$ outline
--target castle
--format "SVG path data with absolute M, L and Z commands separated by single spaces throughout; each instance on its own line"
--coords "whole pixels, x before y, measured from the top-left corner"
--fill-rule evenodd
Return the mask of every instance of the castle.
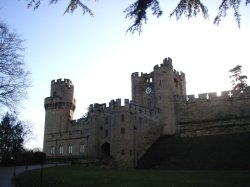
M 131 77 L 132 93 L 132 100 L 125 99 L 123 105 L 121 99 L 111 100 L 108 105 L 95 103 L 90 105 L 86 116 L 77 120 L 73 120 L 73 116 L 75 108 L 74 89 L 73 83 L 68 79 L 52 81 L 50 96 L 46 98 L 44 103 L 45 113 L 44 146 L 44 150 L 48 158 L 104 159 L 108 159 L 115 166 L 121 168 L 136 168 L 137 162 L 161 135 L 176 135 L 181 137 L 198 136 L 244 132 L 250 132 L 250 87 L 247 87 L 244 92 L 228 91 L 223 91 L 219 97 L 216 93 L 208 93 L 198 94 L 197 98 L 193 95 L 186 95 L 186 88 L 185 73 L 177 71 L 173 69 L 171 58 L 166 58 L 160 66 L 156 65 L 151 73 L 132 73 Z

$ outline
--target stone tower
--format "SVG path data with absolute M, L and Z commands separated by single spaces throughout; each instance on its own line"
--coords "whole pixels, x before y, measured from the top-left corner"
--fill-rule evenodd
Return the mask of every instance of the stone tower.
M 186 90 L 185 73 L 180 73 L 173 69 L 172 62 L 171 58 L 165 58 L 160 66 L 156 65 L 154 68 L 154 71 L 148 74 L 141 73 L 141 77 L 136 73 L 131 74 L 132 88 L 132 102 L 137 105 L 146 107 L 151 109 L 156 108 L 160 109 L 160 122 L 163 127 L 163 134 L 174 134 L 177 129 L 177 118 L 175 96 L 186 96 Z
M 73 95 L 74 93 L 74 86 L 70 80 L 68 79 L 63 79 L 65 80 L 58 79 L 57 81 L 53 80 L 52 82 L 51 80 L 51 86 L 50 97 L 45 98 L 44 104 L 45 110 L 45 125 L 44 136 L 46 140 L 46 135 L 57 132 L 58 133 L 60 133 L 68 131 L 70 122 L 73 118 L 73 116 L 75 108 L 75 100 Z

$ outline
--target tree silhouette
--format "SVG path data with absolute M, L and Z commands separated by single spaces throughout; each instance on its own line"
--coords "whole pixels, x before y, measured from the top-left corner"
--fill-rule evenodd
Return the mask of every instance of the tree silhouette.
M 241 69 L 242 66 L 240 65 L 238 65 L 228 71 L 233 74 L 229 76 L 232 80 L 231 81 L 233 89 L 233 90 L 242 91 L 248 86 L 246 82 L 247 76 L 245 75 L 241 75 L 242 72 Z
M 15 152 L 19 152 L 24 150 L 24 148 L 23 146 L 25 138 L 29 132 L 29 130 L 25 129 L 23 124 L 22 122 L 17 120 L 17 118 L 13 115 L 8 114 L 10 113 L 6 113 L 6 114 L 2 119 L 1 123 L 0 124 L 0 154 L 14 154 Z
M 151 9 L 153 15 L 157 17 L 157 18 L 161 16 L 163 12 L 160 7 L 159 0 L 137 0 L 126 8 L 124 12 L 127 15 L 124 17 L 134 20 L 134 23 L 126 30 L 132 33 L 137 32 L 141 33 L 143 24 L 147 22 L 147 13 L 148 9 Z M 170 15 L 171 17 L 175 16 L 177 20 L 184 16 L 188 18 L 196 17 L 198 13 L 202 13 L 202 14 L 205 19 L 208 18 L 208 10 L 206 6 L 199 0 L 180 0 L 176 7 Z M 243 1 L 239 0 L 221 0 L 221 2 L 219 5 L 219 11 L 217 15 L 214 19 L 214 24 L 220 25 L 219 24 L 222 18 L 226 16 L 229 9 L 233 9 L 235 20 L 240 28 L 240 18 L 239 7 Z M 82 8 L 83 14 L 88 13 L 93 16 L 92 11 L 84 4 L 79 0 L 68 0 L 69 3 L 64 13 L 72 12 L 79 7 Z M 26 0 L 28 3 L 28 7 L 32 7 L 36 10 L 39 6 L 42 0 Z M 54 4 L 58 3 L 58 0 L 49 0 L 49 4 Z M 247 6 L 250 0 L 245 0 L 245 5 Z
M 22 45 L 23 41 L 14 33 L 10 31 L 6 25 L 2 22 L 0 22 L 0 104 L 12 110 L 16 110 L 19 105 L 21 100 L 25 98 L 27 94 L 27 89 L 31 84 L 29 78 L 30 72 L 26 70 L 23 58 L 23 54 L 24 48 Z

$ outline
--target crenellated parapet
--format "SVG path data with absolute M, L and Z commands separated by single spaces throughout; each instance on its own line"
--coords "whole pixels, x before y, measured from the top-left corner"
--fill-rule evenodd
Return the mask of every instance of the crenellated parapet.
M 105 112 L 107 113 L 112 111 L 113 113 L 114 111 L 121 112 L 127 112 L 136 113 L 140 115 L 144 115 L 152 117 L 158 117 L 159 113 L 160 113 L 160 109 L 156 108 L 152 109 L 147 108 L 147 107 L 137 105 L 128 99 L 124 99 L 124 104 L 122 104 L 122 100 L 120 99 L 115 99 L 117 100 L 112 100 L 110 101 L 108 106 L 107 107 L 106 103 L 98 104 L 100 103 L 91 104 L 89 107 L 89 112 L 93 114 L 96 113 L 101 112 Z
M 69 79 L 58 79 L 56 80 L 52 80 L 51 82 L 51 86 L 54 85 L 67 85 L 69 87 L 73 86 L 73 84 L 71 80 Z
M 117 110 L 117 109 L 121 110 L 124 109 L 128 109 L 130 104 L 130 103 L 129 99 L 124 99 L 124 104 L 123 106 L 122 101 L 119 97 L 119 99 L 113 100 L 110 101 L 108 105 L 105 103 L 103 103 L 99 104 L 101 103 L 90 104 L 89 108 L 89 112 L 104 111 Z
M 168 57 L 169 58 L 166 58 L 164 59 L 162 64 L 158 65 L 155 65 L 154 67 L 154 71 L 160 71 L 164 69 L 167 69 L 173 71 L 175 77 L 178 78 L 182 78 L 180 79 L 185 80 L 185 75 L 181 70 L 180 72 L 175 70 L 176 69 L 173 69 L 172 63 L 172 59 Z
M 131 78 L 134 79 L 140 79 L 145 80 L 152 77 L 153 76 L 153 72 L 149 73 L 145 73 L 141 72 L 139 75 L 139 72 L 135 72 L 131 74 Z
M 71 120 L 70 122 L 72 126 L 87 125 L 89 124 L 88 119 L 89 118 L 83 118 L 85 117 L 74 120 Z
M 159 65 L 155 65 L 154 67 L 154 71 L 157 70 L 158 70 L 164 67 L 169 69 L 172 70 L 173 70 L 172 61 L 172 59 L 168 57 L 169 58 L 164 58 L 163 61 L 162 65 L 161 63 L 159 67 Z
M 176 77 L 180 77 L 185 78 L 185 74 L 182 72 L 179 73 L 179 72 L 174 69 L 173 68 L 172 63 L 172 59 L 168 57 L 164 59 L 162 64 L 158 65 L 158 64 L 154 66 L 154 71 L 158 71 L 164 69 L 162 68 L 166 68 L 172 71 L 173 71 L 176 76 Z M 147 78 L 151 76 L 151 77 L 153 76 L 153 72 L 149 73 L 145 73 L 141 72 L 139 75 L 139 72 L 135 72 L 131 74 L 131 77 L 134 78 Z
M 195 102 L 209 101 L 224 100 L 228 100 L 230 101 L 234 99 L 250 99 L 250 87 L 248 87 L 243 91 L 239 91 L 233 90 L 223 91 L 220 93 L 215 92 L 203 93 L 198 94 L 197 97 L 193 94 L 180 97 L 177 97 L 178 100 L 181 101 L 190 103 Z

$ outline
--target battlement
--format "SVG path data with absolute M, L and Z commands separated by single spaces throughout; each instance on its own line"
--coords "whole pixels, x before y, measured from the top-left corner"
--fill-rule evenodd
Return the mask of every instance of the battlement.
M 69 87 L 74 85 L 73 84 L 71 80 L 69 79 L 58 79 L 56 80 L 52 80 L 51 82 L 51 86 L 55 85 L 59 85 L 57 84 L 62 85 L 68 85 Z
M 168 57 L 169 58 L 164 58 L 163 61 L 162 65 L 161 63 L 159 67 L 159 65 L 155 65 L 154 68 L 154 70 L 157 70 L 163 67 L 166 67 L 172 70 L 173 68 L 172 63 L 172 59 Z
M 181 77 L 185 78 L 185 74 L 181 71 L 180 72 L 175 70 L 176 69 L 173 69 L 172 63 L 172 59 L 168 57 L 169 58 L 166 58 L 164 59 L 162 64 L 158 65 L 155 65 L 154 67 L 154 71 L 158 71 L 159 70 L 163 67 L 167 67 L 169 69 L 173 71 L 176 77 Z
M 135 72 L 131 74 L 131 77 L 136 78 L 147 78 L 152 76 L 152 72 L 150 73 L 145 73 L 141 72 L 139 75 L 139 72 Z
M 90 104 L 89 109 L 89 111 L 92 111 L 101 110 L 99 109 L 104 110 L 109 110 L 114 108 L 118 108 L 122 107 L 129 108 L 130 101 L 128 100 L 130 99 L 124 99 L 124 105 L 122 105 L 122 100 L 119 98 L 115 100 L 112 100 L 110 101 L 108 106 L 107 107 L 106 103 L 103 103 L 99 104 L 101 103 Z
M 149 109 L 145 107 L 134 104 L 133 102 L 128 100 L 129 99 L 124 99 L 124 105 L 122 105 L 121 101 L 123 100 L 119 99 L 115 99 L 117 100 L 112 100 L 110 101 L 108 106 L 107 107 L 106 103 L 98 104 L 100 103 L 91 104 L 89 107 L 89 111 L 91 112 L 102 111 L 107 112 L 112 110 L 127 111 L 125 112 L 129 111 L 137 113 L 143 115 L 154 116 L 158 116 L 158 115 L 160 112 L 161 111 L 157 108 L 153 109 Z
M 154 66 L 154 71 L 162 70 L 161 69 L 162 67 L 166 67 L 172 71 L 173 71 L 173 72 L 175 76 L 176 77 L 180 78 L 184 80 L 185 79 L 185 75 L 181 70 L 180 72 L 175 70 L 176 69 L 173 69 L 172 63 L 172 59 L 168 57 L 168 58 L 163 59 L 163 63 L 159 65 L 158 64 Z M 153 72 L 149 73 L 145 73 L 141 72 L 142 73 L 137 72 L 135 72 L 131 74 L 131 77 L 134 78 L 147 78 L 152 77 Z
M 218 92 L 202 93 L 198 94 L 197 97 L 193 94 L 184 96 L 183 97 L 179 97 L 179 100 L 187 102 L 205 101 L 222 100 L 220 99 L 227 100 L 234 99 L 239 99 L 250 98 L 250 87 L 248 87 L 243 91 L 242 92 L 233 90 L 223 91 L 219 94 L 216 93 Z
M 175 70 L 175 68 L 173 71 L 176 77 L 185 78 L 185 72 L 184 74 L 181 70 L 180 72 Z
M 79 125 L 87 125 L 88 123 L 87 118 L 80 118 L 78 119 L 69 121 L 72 123 L 70 124 L 74 126 Z

